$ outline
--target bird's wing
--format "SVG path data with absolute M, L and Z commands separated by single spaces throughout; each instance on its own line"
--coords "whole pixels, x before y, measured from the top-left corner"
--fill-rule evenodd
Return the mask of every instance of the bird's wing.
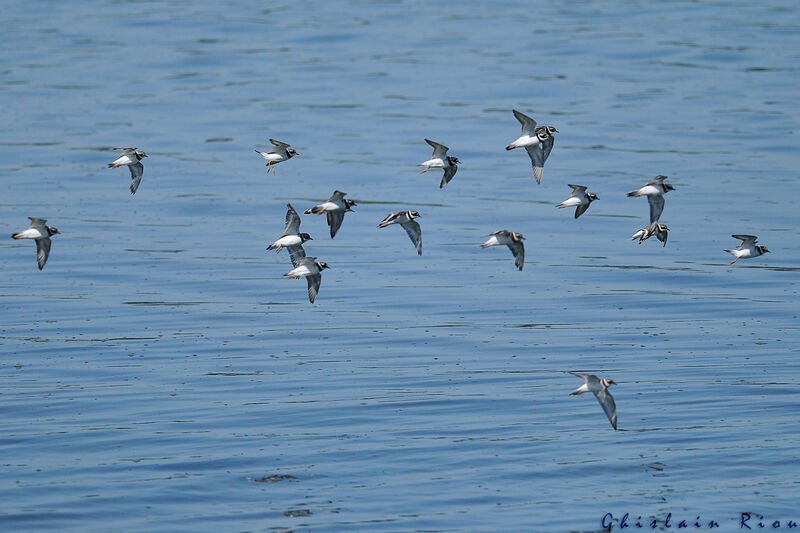
M 132 181 L 130 187 L 131 194 L 135 194 L 138 188 L 142 178 L 143 172 L 143 165 L 138 162 L 129 166 Z
M 740 249 L 748 247 L 755 244 L 757 237 L 752 235 L 742 235 L 736 234 L 731 236 L 742 241 L 738 248 Z
M 515 260 L 515 265 L 520 271 L 523 269 L 524 261 L 524 244 L 520 241 L 513 241 L 508 244 L 508 246 L 514 256 Z
M 275 139 L 269 139 L 269 142 L 275 146 L 276 147 L 280 148 L 284 148 L 284 149 L 290 146 L 290 144 L 279 141 Z
M 586 204 L 581 204 L 576 207 L 575 215 L 574 218 L 576 219 L 582 215 L 589 207 L 590 203 L 584 203 Z
M 650 207 L 650 220 L 651 224 L 656 223 L 659 219 L 663 211 L 664 205 L 664 200 L 663 195 L 657 194 L 659 195 L 648 195 L 648 200 Z
M 42 270 L 48 258 L 51 246 L 51 240 L 48 238 L 42 238 L 40 239 L 36 239 L 37 251 L 37 258 L 38 266 L 39 270 Z
M 544 156 L 539 143 L 526 146 L 526 150 L 530 157 L 532 164 L 534 176 L 538 184 L 541 183 L 544 161 Z
M 554 145 L 554 137 L 551 135 L 546 141 L 542 142 L 542 157 L 543 155 L 542 166 L 550 154 Z
M 381 228 L 385 227 L 391 224 L 400 216 L 401 212 L 393 212 L 388 215 L 379 223 L 378 227 Z
M 665 247 L 668 239 L 668 229 L 666 226 L 662 225 L 657 225 L 662 227 L 657 227 L 656 235 L 658 239 L 662 242 L 664 247 Z
M 46 219 L 42 219 L 33 217 L 28 217 L 31 222 L 30 226 L 28 227 L 33 228 L 39 228 L 44 227 L 46 223 Z
M 424 140 L 434 149 L 431 159 L 441 158 L 444 162 L 448 149 L 448 147 L 434 141 L 427 139 Z
M 595 396 L 606 414 L 612 426 L 616 431 L 617 427 L 617 412 L 614 399 L 607 389 L 603 389 L 600 391 L 595 393 Z
M 665 179 L 667 179 L 667 176 L 662 175 L 658 175 L 648 181 L 647 185 L 658 185 L 662 184 Z
M 289 254 L 290 259 L 294 268 L 295 268 L 301 264 L 302 260 L 306 257 L 304 249 L 302 245 L 297 245 L 285 246 Z
M 520 112 L 516 110 L 512 110 L 514 115 L 521 124 L 522 126 L 522 134 L 526 134 L 532 137 L 535 135 L 535 129 L 537 124 L 535 120 Z
M 301 220 L 298 214 L 291 204 L 287 204 L 287 212 L 285 218 L 285 224 L 284 235 L 291 235 L 299 233 L 299 228 Z
M 330 227 L 330 232 L 331 238 L 334 238 L 340 227 L 342 223 L 344 215 L 344 211 L 338 210 L 336 211 L 326 211 L 327 222 Z
M 444 168 L 444 171 L 442 179 L 440 183 L 440 188 L 442 188 L 452 180 L 457 171 L 457 165 L 452 164 Z
M 422 242 L 421 229 L 419 224 L 416 221 L 412 220 L 411 221 L 401 224 L 407 233 L 412 242 L 417 249 L 418 255 L 422 255 Z
M 315 300 L 319 290 L 321 283 L 321 275 L 319 274 L 312 275 L 306 276 L 308 287 L 308 291 L 309 301 L 313 304 Z
M 584 194 L 585 194 L 587 187 L 585 186 L 576 185 L 572 184 L 568 184 L 569 187 L 573 189 L 572 197 L 573 196 L 578 196 Z

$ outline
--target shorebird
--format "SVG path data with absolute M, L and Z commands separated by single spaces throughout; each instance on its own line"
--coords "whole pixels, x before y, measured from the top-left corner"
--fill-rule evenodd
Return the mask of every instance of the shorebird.
M 309 301 L 313 304 L 320 288 L 321 280 L 321 271 L 330 267 L 324 262 L 317 262 L 315 257 L 303 257 L 298 260 L 298 265 L 288 273 L 283 275 L 290 279 L 307 278 Z
M 480 247 L 487 248 L 491 246 L 502 245 L 506 245 L 511 251 L 515 259 L 515 265 L 521 272 L 524 262 L 524 245 L 522 241 L 525 237 L 520 233 L 512 232 L 505 230 L 499 230 L 491 234 L 489 239 Z
M 458 158 L 447 155 L 448 147 L 428 139 L 424 140 L 434 149 L 431 158 L 419 164 L 425 167 L 420 173 L 425 173 L 431 168 L 444 168 L 444 173 L 440 184 L 441 189 L 453 178 L 457 171 L 457 165 L 461 163 Z
M 665 225 L 657 222 L 649 225 L 642 228 L 632 235 L 631 240 L 639 239 L 639 245 L 654 235 L 663 243 L 663 246 L 666 246 L 669 228 Z
M 334 238 L 340 227 L 345 213 L 351 211 L 351 207 L 357 205 L 354 201 L 343 198 L 347 193 L 335 190 L 329 200 L 323 203 L 304 211 L 304 214 L 315 214 L 320 215 L 326 213 L 327 222 L 330 227 L 330 232 L 331 238 Z
M 756 257 L 771 252 L 764 246 L 756 245 L 757 237 L 752 235 L 741 235 L 735 234 L 731 236 L 742 241 L 738 247 L 734 249 L 726 249 L 725 252 L 731 253 L 735 258 L 729 264 L 734 264 L 738 259 L 742 259 Z
M 521 124 L 521 136 L 506 147 L 506 150 L 510 150 L 520 147 L 524 147 L 528 153 L 532 163 L 534 176 L 538 184 L 541 184 L 544 164 L 552 150 L 554 143 L 554 139 L 553 134 L 559 132 L 554 126 L 538 126 L 535 120 L 516 110 L 512 110 L 514 115 Z
M 270 151 L 266 152 L 255 150 L 255 152 L 260 154 L 267 162 L 268 173 L 271 169 L 274 175 L 275 174 L 275 170 L 274 166 L 279 163 L 285 161 L 298 154 L 295 149 L 288 144 L 274 139 L 268 139 L 274 146 Z
M 417 210 L 409 210 L 390 213 L 378 226 L 380 229 L 392 224 L 400 224 L 407 233 L 412 242 L 415 246 L 419 255 L 422 255 L 422 238 L 420 225 L 413 219 L 421 217 Z
M 12 239 L 34 239 L 37 247 L 37 261 L 39 270 L 42 270 L 48 258 L 51 246 L 51 236 L 59 233 L 56 227 L 46 226 L 46 220 L 32 217 L 28 217 L 31 222 L 29 228 L 23 231 L 12 234 Z
M 287 203 L 287 212 L 285 218 L 285 227 L 283 233 L 277 240 L 267 247 L 267 250 L 275 249 L 277 254 L 285 247 L 289 253 L 291 261 L 294 267 L 297 267 L 300 258 L 305 257 L 305 252 L 301 244 L 312 239 L 308 233 L 299 233 L 300 217 L 291 205 Z
M 613 428 L 617 431 L 617 412 L 614 399 L 607 389 L 611 385 L 617 384 L 612 379 L 606 378 L 599 378 L 594 375 L 581 374 L 574 372 L 569 373 L 584 380 L 584 384 L 569 395 L 579 395 L 588 392 L 592 392 L 595 396 L 606 414 Z
M 568 184 L 573 190 L 572 194 L 567 199 L 557 206 L 559 208 L 576 207 L 574 218 L 577 218 L 587 210 L 591 202 L 598 199 L 597 195 L 591 192 L 587 193 L 586 191 L 587 187 L 578 185 Z
M 651 224 L 658 222 L 664 207 L 664 200 L 663 195 L 670 191 L 674 190 L 674 186 L 663 182 L 668 177 L 663 175 L 658 175 L 652 179 L 644 186 L 628 193 L 628 197 L 634 197 L 647 196 L 650 207 L 650 220 Z
M 131 183 L 130 188 L 131 194 L 135 194 L 141 181 L 143 173 L 143 166 L 140 160 L 147 156 L 146 153 L 135 148 L 113 148 L 121 151 L 120 156 L 114 161 L 108 164 L 108 168 L 117 168 L 121 166 L 128 166 L 131 174 Z

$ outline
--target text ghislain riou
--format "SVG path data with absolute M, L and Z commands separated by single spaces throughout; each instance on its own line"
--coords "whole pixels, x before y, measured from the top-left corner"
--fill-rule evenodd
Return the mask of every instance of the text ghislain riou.
M 643 519 L 639 515 L 635 519 L 628 513 L 616 518 L 612 513 L 605 513 L 600 521 L 603 529 L 612 528 L 621 530 L 630 528 L 643 530 L 648 529 L 654 530 L 666 528 L 679 530 L 684 529 L 698 530 L 703 529 L 717 529 L 721 528 L 720 522 L 712 519 L 704 519 L 697 515 L 694 519 L 675 519 L 670 511 L 661 519 L 651 517 Z M 741 512 L 736 520 L 739 530 L 769 530 L 792 529 L 800 528 L 798 521 L 790 519 L 786 520 L 767 519 L 762 515 L 755 513 Z

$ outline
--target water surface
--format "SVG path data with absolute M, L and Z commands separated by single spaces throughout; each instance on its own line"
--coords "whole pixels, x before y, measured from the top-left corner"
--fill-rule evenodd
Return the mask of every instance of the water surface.
M 46 269 L 37 271 L 33 242 L 0 240 L 0 369 L 2 529 L 17 531 L 596 531 L 604 514 L 713 520 L 732 530 L 744 511 L 785 522 L 797 517 L 798 300 L 797 69 L 800 46 L 797 8 L 789 2 L 703 4 L 676 2 L 609 7 L 604 3 L 526 4 L 355 2 L 266 6 L 153 1 L 128 3 L 19 4 L 4 10 L 0 79 L 5 120 L 0 128 L 1 218 L 7 234 L 24 229 L 29 215 L 43 217 L 59 228 Z M 327 199 L 337 188 L 359 203 L 332 241 L 322 217 L 303 216 L 302 229 L 313 235 L 306 252 L 328 262 L 317 303 L 307 303 L 305 281 L 287 280 L 288 256 L 264 250 L 281 233 L 287 201 L 301 211 Z M 541 185 L 535 185 L 526 153 L 502 149 L 520 132 L 512 107 L 560 130 Z M 670 228 L 669 244 L 632 242 L 628 237 L 647 222 L 648 203 L 625 195 L 659 173 L 674 183 L 662 219 Z M 613 377 L 621 431 L 613 432 L 594 398 L 567 395 L 580 384 L 570 369 Z M 430 152 L 425 137 L 443 142 L 463 163 L 450 185 L 439 190 L 440 171 L 417 173 Z M 148 152 L 141 188 L 131 197 L 127 169 L 106 169 L 114 146 L 136 146 Z M 503 227 L 526 234 L 526 269 L 517 273 L 508 249 L 478 247 L 487 234 Z M 388 212 L 410 208 L 422 212 L 423 255 L 419 258 L 401 227 L 375 228 Z M 584 184 L 601 198 L 579 219 L 553 207 L 569 195 L 568 183 Z M 732 233 L 753 233 L 774 253 L 729 265 Z M 300 155 L 268 174 L 257 153 L 271 137 L 292 143 Z

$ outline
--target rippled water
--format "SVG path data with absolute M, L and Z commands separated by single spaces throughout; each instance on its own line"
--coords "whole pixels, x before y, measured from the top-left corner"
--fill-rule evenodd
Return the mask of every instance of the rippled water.
M 4 7 L 0 69 L 4 118 L 0 131 L 0 218 L 7 234 L 25 228 L 28 216 L 46 217 L 58 230 L 47 267 L 39 273 L 31 241 L 0 240 L 0 410 L 0 529 L 12 531 L 596 531 L 606 515 L 662 519 L 713 520 L 738 531 L 742 511 L 787 524 L 798 512 L 798 272 L 797 87 L 800 40 L 798 10 L 792 2 L 636 3 L 611 8 L 601 2 L 526 4 L 371 2 L 283 4 L 157 2 L 26 3 Z M 307 303 L 305 281 L 285 280 L 289 258 L 263 250 L 281 231 L 287 201 L 302 211 L 328 198 L 337 188 L 359 203 L 332 241 L 322 217 L 303 216 L 302 229 L 314 235 L 306 252 L 328 262 L 317 303 Z M 520 133 L 512 107 L 560 130 L 541 185 L 535 185 L 526 153 L 502 149 Z M 647 201 L 624 194 L 660 173 L 674 184 L 661 220 L 670 226 L 669 244 L 631 242 L 628 237 L 647 222 Z M 570 369 L 613 377 L 621 431 L 613 432 L 594 398 L 567 395 L 580 384 Z M 439 190 L 440 170 L 419 175 L 417 165 L 431 154 L 423 138 L 439 140 L 463 163 L 451 184 Z M 141 188 L 131 197 L 127 169 L 107 169 L 115 146 L 136 146 L 148 152 Z M 375 228 L 387 212 L 409 208 L 422 212 L 423 255 L 419 258 L 401 227 Z M 486 234 L 503 227 L 526 234 L 525 271 L 517 272 L 507 248 L 480 249 Z M 773 253 L 729 266 L 732 233 L 754 233 Z M 257 153 L 271 137 L 291 142 L 300 154 L 268 175 Z M 553 207 L 569 195 L 568 182 L 586 185 L 600 197 L 580 219 Z

